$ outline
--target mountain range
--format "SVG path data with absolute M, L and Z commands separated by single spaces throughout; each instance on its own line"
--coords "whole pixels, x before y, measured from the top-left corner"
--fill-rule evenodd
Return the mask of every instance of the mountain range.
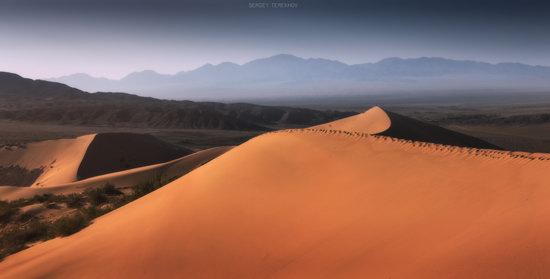
M 550 66 L 535 66 L 517 63 L 503 63 L 493 64 L 475 61 L 427 57 L 410 59 L 396 58 L 388 58 L 375 63 L 369 63 L 349 65 L 338 61 L 318 58 L 307 59 L 287 54 L 281 54 L 270 57 L 254 60 L 241 65 L 227 62 L 216 65 L 208 64 L 191 71 L 179 72 L 173 75 L 161 74 L 151 70 L 131 73 L 120 80 L 94 77 L 81 73 L 47 80 L 64 83 L 77 88 L 91 92 L 100 91 L 128 92 L 146 96 L 171 99 L 216 99 L 265 98 L 291 96 L 309 96 L 351 94 L 372 94 L 392 92 L 460 90 L 507 90 L 542 91 L 550 87 Z
M 353 113 L 330 111 L 320 111 L 307 109 L 283 107 L 272 107 L 241 103 L 223 104 L 225 103 L 163 100 L 124 93 L 108 93 L 102 92 L 90 93 L 56 82 L 28 79 L 12 73 L 0 72 L 0 119 L 60 124 L 135 127 L 241 130 L 269 130 L 274 128 L 307 126 L 333 120 L 352 115 Z

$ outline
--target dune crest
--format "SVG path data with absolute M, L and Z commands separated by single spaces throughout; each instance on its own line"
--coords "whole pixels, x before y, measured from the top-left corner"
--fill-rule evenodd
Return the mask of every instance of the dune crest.
M 473 137 L 427 123 L 395 113 L 389 111 L 385 111 L 379 107 L 376 106 L 363 113 L 353 116 L 328 123 L 311 127 L 311 129 L 334 130 L 382 135 L 400 139 L 424 142 L 451 145 L 465 147 L 493 149 L 502 149 L 497 146 L 477 138 Z
M 72 236 L 48 241 L 9 257 L 0 264 L 0 278 L 38 278 L 48 276 L 59 278 L 116 277 L 265 278 L 526 278 L 550 276 L 549 239 L 550 193 L 547 155 L 524 155 L 501 151 L 464 148 L 410 141 L 349 131 L 308 129 L 266 134 L 255 138 L 149 195 L 99 218 L 93 225 Z
M 357 115 L 341 119 L 331 122 L 311 127 L 313 129 L 342 130 L 353 132 L 358 132 L 370 134 L 377 134 L 385 131 L 390 128 L 392 124 L 390 118 L 386 112 L 379 107 L 376 106 L 364 112 Z

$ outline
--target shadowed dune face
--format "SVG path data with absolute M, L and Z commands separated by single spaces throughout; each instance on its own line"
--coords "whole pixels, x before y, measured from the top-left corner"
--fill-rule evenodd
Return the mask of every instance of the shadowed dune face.
M 390 128 L 378 134 L 381 135 L 402 139 L 450 145 L 463 147 L 467 147 L 489 149 L 502 149 L 497 146 L 480 139 L 433 125 L 428 124 L 405 116 L 390 112 L 386 112 L 391 120 L 392 124 Z
M 43 243 L 9 257 L 0 264 L 0 278 L 38 278 L 46 276 L 61 278 L 116 277 L 120 278 L 167 277 L 210 278 L 527 278 L 550 276 L 550 226 L 547 221 L 550 216 L 549 157 L 401 141 L 389 138 L 331 131 L 308 130 L 265 134 L 237 147 L 198 169 L 143 198 L 110 213 L 76 235 Z
M 143 134 L 121 133 L 104 133 L 96 135 L 93 141 L 87 149 L 81 164 L 78 169 L 77 175 L 78 179 L 84 179 L 104 174 L 155 164 L 169 161 L 192 153 L 192 151 L 178 147 L 160 140 L 151 135 Z
M 425 142 L 475 148 L 494 149 L 501 149 L 499 147 L 474 137 L 463 134 L 440 127 L 422 122 L 408 117 L 391 112 L 387 112 L 378 107 L 373 107 L 364 113 L 325 124 L 312 127 L 314 129 L 338 130 L 382 135 L 400 139 Z

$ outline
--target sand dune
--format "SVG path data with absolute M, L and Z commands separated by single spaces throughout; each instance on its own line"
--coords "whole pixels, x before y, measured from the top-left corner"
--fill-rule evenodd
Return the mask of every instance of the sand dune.
M 129 187 L 150 181 L 155 181 L 159 175 L 166 179 L 181 176 L 217 157 L 231 149 L 233 147 L 216 147 L 194 153 L 168 162 L 141 167 L 97 176 L 75 182 L 56 185 L 52 185 L 48 187 L 24 187 L 4 186 L 0 187 L 0 197 L 4 200 L 13 200 L 23 198 L 29 198 L 39 194 L 67 194 L 81 192 L 88 188 L 103 186 L 107 183 L 113 184 L 117 187 Z
M 77 175 L 78 179 L 83 179 L 114 172 L 165 162 L 191 154 L 191 150 L 185 149 L 160 140 L 151 135 L 145 134 L 123 133 L 101 133 L 96 136 L 87 149 L 78 170 Z
M 34 188 L 43 187 L 54 187 L 92 177 L 159 163 L 170 161 L 192 153 L 192 151 L 164 142 L 150 135 L 144 134 L 120 133 L 103 133 L 95 135 L 88 135 L 72 139 L 53 140 L 33 143 L 25 145 L 0 147 L 0 185 L 15 186 L 30 186 Z
M 95 135 L 86 135 L 73 139 L 66 139 L 54 140 L 32 143 L 22 146 L 8 146 L 0 147 L 0 168 L 7 172 L 11 168 L 17 168 L 18 172 L 10 179 L 3 181 L 0 185 L 14 185 L 38 187 L 43 187 L 76 181 L 78 168 L 90 143 L 94 140 Z M 0 177 L 7 177 L 9 174 L 5 174 Z M 34 174 L 29 173 L 34 170 Z
M 315 129 L 342 130 L 353 132 L 358 132 L 370 134 L 377 134 L 385 131 L 389 129 L 392 125 L 391 119 L 386 112 L 379 107 L 373 107 L 365 112 L 354 116 L 345 118 L 324 124 L 318 125 L 311 128 Z
M 48 241 L 9 257 L 0 264 L 1 278 L 146 278 L 470 278 L 550 278 L 550 226 L 547 221 L 550 217 L 550 155 L 518 153 L 455 147 L 369 135 L 353 129 L 346 131 L 316 128 L 266 134 L 255 138 L 149 195 L 99 218 L 93 225 L 72 236 Z
M 500 149 L 499 147 L 474 137 L 456 132 L 440 127 L 422 122 L 408 117 L 391 112 L 382 110 L 380 107 L 373 107 L 367 111 L 358 115 L 334 121 L 326 124 L 318 125 L 312 128 L 318 129 L 335 130 L 339 130 L 389 136 L 395 138 L 409 140 L 443 144 L 465 147 L 483 148 L 490 149 Z

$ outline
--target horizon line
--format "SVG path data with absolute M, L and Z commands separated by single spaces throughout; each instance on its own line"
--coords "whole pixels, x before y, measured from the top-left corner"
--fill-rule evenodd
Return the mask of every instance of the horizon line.
M 216 64 L 212 63 L 206 63 L 198 67 L 188 70 L 182 70 L 171 73 L 165 73 L 152 69 L 134 70 L 118 78 L 114 78 L 94 75 L 84 72 L 77 72 L 54 77 L 45 77 L 31 78 L 35 80 L 54 80 L 79 75 L 85 75 L 92 78 L 101 79 L 106 79 L 112 81 L 119 81 L 131 75 L 131 74 L 147 72 L 153 72 L 160 75 L 174 76 L 180 74 L 194 71 L 207 66 L 218 66 L 224 64 L 233 64 L 239 66 L 243 66 L 254 61 L 273 58 L 279 56 L 289 56 L 304 60 L 323 60 L 341 63 L 348 66 L 371 64 L 376 64 L 389 59 L 413 60 L 420 59 L 441 59 L 454 61 L 483 63 L 492 65 L 507 64 L 517 64 L 535 67 L 550 67 L 550 65 L 534 64 L 530 64 L 526 63 L 505 61 L 501 62 L 491 62 L 469 59 L 456 59 L 439 56 L 429 56 L 409 57 L 391 56 L 372 62 L 347 63 L 339 60 L 321 57 L 304 57 L 288 53 L 280 53 L 269 56 L 256 58 L 243 63 L 237 63 L 229 61 L 220 62 Z M 14 73 L 24 77 L 24 75 L 7 70 L 6 72 Z

